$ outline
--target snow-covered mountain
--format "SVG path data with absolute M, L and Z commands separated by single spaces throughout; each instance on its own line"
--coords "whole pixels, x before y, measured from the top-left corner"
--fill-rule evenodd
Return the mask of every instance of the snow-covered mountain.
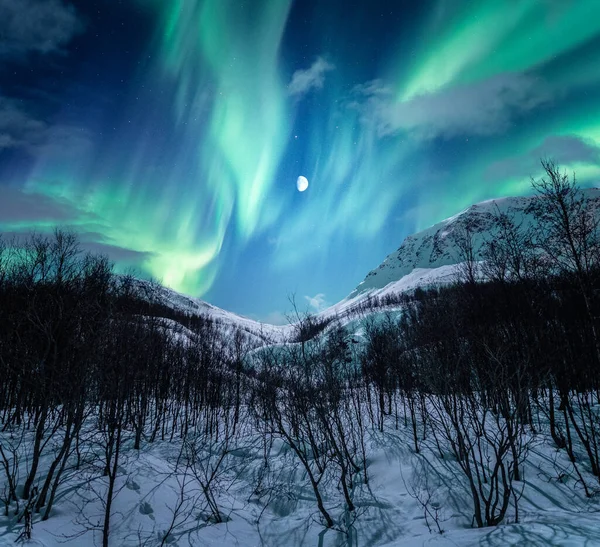
M 498 229 L 497 220 L 498 213 L 506 214 L 525 229 L 536 221 L 528 208 L 537 197 L 510 197 L 485 201 L 474 205 L 459 213 L 405 239 L 397 251 L 392 253 L 376 268 L 369 272 L 363 281 L 351 292 L 345 301 L 355 301 L 368 294 L 384 295 L 390 293 L 398 293 L 421 287 L 450 282 L 456 279 L 457 268 L 460 261 L 460 253 L 456 238 L 468 227 L 471 235 L 477 259 L 481 259 L 480 250 L 484 243 L 493 239 Z M 584 190 L 586 198 L 593 201 L 596 209 L 600 209 L 600 189 L 593 188 Z
M 493 239 L 498 229 L 497 218 L 499 214 L 506 214 L 524 229 L 535 223 L 534 215 L 527 209 L 537 197 L 508 197 L 481 202 L 473 205 L 463 211 L 424 230 L 405 238 L 398 250 L 388 255 L 380 265 L 369 272 L 363 281 L 343 300 L 318 314 L 323 319 L 338 317 L 342 320 L 365 299 L 371 296 L 382 296 L 410 291 L 418 288 L 450 283 L 456 280 L 461 261 L 457 240 L 467 227 L 476 253 L 476 259 L 481 259 L 480 251 L 483 245 Z M 275 326 L 256 321 L 219 308 L 199 299 L 183 295 L 162 286 L 139 281 L 141 293 L 171 308 L 188 314 L 205 315 L 219 322 L 226 328 L 240 327 L 258 341 L 281 341 L 293 335 L 294 325 Z M 584 190 L 587 199 L 593 201 L 593 206 L 600 212 L 600 189 L 593 188 Z
M 167 307 L 184 314 L 189 315 L 204 316 L 216 322 L 221 326 L 221 330 L 230 331 L 240 329 L 245 332 L 258 343 L 265 342 L 276 342 L 286 338 L 290 330 L 289 325 L 279 326 L 262 323 L 249 318 L 238 315 L 220 308 L 200 299 L 184 295 L 159 284 L 133 278 L 136 293 L 141 297 L 147 300 Z

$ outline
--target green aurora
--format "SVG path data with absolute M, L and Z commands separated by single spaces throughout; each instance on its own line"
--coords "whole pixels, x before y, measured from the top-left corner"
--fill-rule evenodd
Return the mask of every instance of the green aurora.
M 53 57 L 67 66 L 68 79 L 57 92 L 60 99 L 40 112 L 16 104 L 16 91 L 0 86 L 0 114 L 11 109 L 42 124 L 50 139 L 67 134 L 64 147 L 41 143 L 0 147 L 1 190 L 48 202 L 54 209 L 35 214 L 0 215 L 0 230 L 9 233 L 67 225 L 82 234 L 82 240 L 112 252 L 120 271 L 133 266 L 179 291 L 204 298 L 235 311 L 266 319 L 286 310 L 288 295 L 324 294 L 329 303 L 341 299 L 408 234 L 441 220 L 482 199 L 528 193 L 530 176 L 540 175 L 538 157 L 552 155 L 566 168 L 575 170 L 581 183 L 592 186 L 600 179 L 600 71 L 596 67 L 600 46 L 600 6 L 596 0 L 507 0 L 361 3 L 276 0 L 174 0 L 169 2 L 137 0 L 135 7 L 114 8 L 97 20 L 82 1 L 71 3 L 83 22 L 55 52 L 34 53 L 39 64 Z M 24 66 L 28 57 L 5 57 L 3 71 Z M 300 195 L 294 187 L 298 175 L 309 178 L 310 188 Z M 94 46 L 93 34 L 107 35 L 100 47 Z M 13 131 L 0 123 L 0 137 Z M 112 29 L 127 26 L 113 39 Z M 30 90 L 43 84 L 27 81 Z

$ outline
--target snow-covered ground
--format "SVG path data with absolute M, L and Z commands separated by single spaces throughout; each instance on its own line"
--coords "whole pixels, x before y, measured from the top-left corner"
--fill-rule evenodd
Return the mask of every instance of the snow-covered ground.
M 386 546 L 390 547 L 433 545 L 445 546 L 568 545 L 600 545 L 600 498 L 585 498 L 566 455 L 553 446 L 543 424 L 540 433 L 529 435 L 529 447 L 522 481 L 515 483 L 519 496 L 519 523 L 515 522 L 514 506 L 510 508 L 505 522 L 499 526 L 480 529 L 472 528 L 472 502 L 456 461 L 450 457 L 440 458 L 430 438 L 422 442 L 420 455 L 412 449 L 410 427 L 405 427 L 401 415 L 399 429 L 389 418 L 383 433 L 369 428 L 366 442 L 369 484 L 356 484 L 353 496 L 357 508 L 354 516 L 347 513 L 338 485 L 333 482 L 324 486 L 324 502 L 336 523 L 335 529 L 326 529 L 322 524 L 309 483 L 288 445 L 279 439 L 275 441 L 268 455 L 268 469 L 264 465 L 264 437 L 248 419 L 229 452 L 218 478 L 217 501 L 226 522 L 219 524 L 210 523 L 199 483 L 180 457 L 181 443 L 177 438 L 144 442 L 140 451 L 133 450 L 131 439 L 126 440 L 118 475 L 112 514 L 110 545 L 121 546 L 155 545 L 198 546 Z M 100 545 L 106 480 L 101 474 L 99 446 L 91 442 L 80 471 L 71 468 L 60 489 L 50 518 L 44 522 L 35 517 L 32 539 L 24 544 L 50 547 Z M 2 516 L 0 520 L 0 545 L 13 545 L 23 526 Z M 204 456 L 214 462 L 221 446 L 202 446 Z M 597 478 L 585 475 L 588 485 L 599 492 Z M 0 440 L 6 447 L 11 441 L 10 432 L 2 432 Z M 429 516 L 426 521 L 423 503 L 428 499 Z M 161 543 L 172 524 L 170 535 Z M 42 464 L 49 465 L 48 454 Z

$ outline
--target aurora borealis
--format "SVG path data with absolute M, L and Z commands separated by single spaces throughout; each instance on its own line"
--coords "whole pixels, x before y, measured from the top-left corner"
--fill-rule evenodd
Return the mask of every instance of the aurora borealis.
M 77 230 L 85 247 L 107 253 L 121 270 L 133 267 L 175 289 L 228 309 L 265 320 L 276 320 L 289 309 L 288 296 L 294 292 L 301 308 L 337 302 L 408 235 L 483 199 L 529 193 L 529 177 L 539 175 L 539 157 L 553 157 L 588 186 L 600 183 L 600 3 L 596 0 L 369 1 L 266 0 L 0 0 L 0 231 L 10 235 L 62 226 Z M 302 194 L 295 189 L 298 176 L 306 176 L 311 186 Z

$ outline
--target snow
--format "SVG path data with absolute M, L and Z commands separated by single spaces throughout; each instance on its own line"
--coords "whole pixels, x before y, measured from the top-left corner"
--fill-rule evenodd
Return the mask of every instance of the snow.
M 474 205 L 422 231 L 407 237 L 397 251 L 389 254 L 381 264 L 370 272 L 365 278 L 350 294 L 346 300 L 353 299 L 357 296 L 381 289 L 421 269 L 437 269 L 443 266 L 450 266 L 461 261 L 457 251 L 455 236 L 458 230 L 468 226 L 473 236 L 474 249 L 478 251 L 485 242 L 493 239 L 497 228 L 495 218 L 498 213 L 506 214 L 525 229 L 533 221 L 533 216 L 528 210 L 528 206 L 538 197 L 507 197 L 484 201 Z M 600 207 L 600 190 L 593 188 L 583 190 L 586 199 L 593 201 L 596 208 Z
M 222 330 L 230 330 L 241 329 L 258 343 L 285 341 L 290 335 L 293 328 L 289 325 L 274 325 L 257 321 L 225 310 L 197 298 L 181 294 L 167 287 L 136 279 L 138 294 L 184 314 L 205 316 L 219 323 Z
M 344 532 L 346 514 L 339 491 L 331 484 L 325 490 L 325 500 L 339 530 L 326 530 L 320 522 L 313 495 L 288 446 L 280 440 L 274 443 L 269 460 L 269 474 L 261 481 L 262 492 L 256 492 L 263 464 L 261 436 L 247 423 L 247 428 L 229 457 L 218 500 L 227 518 L 223 524 L 208 524 L 203 517 L 202 508 L 191 501 L 197 486 L 177 465 L 179 443 L 167 440 L 144 444 L 139 453 L 127 444 L 120 470 L 113 510 L 111 546 L 160 545 L 162 536 L 169 526 L 184 483 L 188 497 L 185 506 L 188 518 L 174 529 L 168 545 L 220 546 L 227 547 L 249 546 L 346 545 L 401 547 L 417 546 L 600 545 L 600 503 L 596 496 L 587 500 L 576 482 L 566 454 L 554 448 L 543 422 L 538 434 L 530 433 L 530 445 L 522 481 L 516 485 L 522 495 L 519 504 L 520 523 L 515 523 L 514 512 L 509 511 L 506 524 L 482 529 L 472 528 L 469 495 L 456 463 L 449 457 L 441 459 L 429 442 L 423 442 L 421 455 L 411 449 L 410 427 L 396 429 L 390 419 L 383 433 L 369 429 L 367 443 L 370 484 L 357 486 L 355 496 L 358 516 L 351 530 L 352 541 Z M 49 520 L 42 522 L 36 517 L 33 527 L 33 539 L 25 544 L 49 547 L 99 545 L 101 541 L 100 531 L 91 529 L 100 523 L 103 509 L 99 500 L 106 486 L 100 473 L 84 473 L 71 470 L 59 493 L 56 505 Z M 438 515 L 443 534 L 436 533 L 434 522 L 429 518 L 430 531 L 425 520 L 423 508 L 415 498 L 428 490 L 432 493 L 432 503 L 439 508 Z M 12 545 L 22 529 L 2 516 L 0 520 L 0 545 Z M 596 479 L 587 475 L 588 484 L 597 484 Z M 9 433 L 0 434 L 0 441 L 4 442 Z M 96 463 L 92 454 L 90 465 Z

